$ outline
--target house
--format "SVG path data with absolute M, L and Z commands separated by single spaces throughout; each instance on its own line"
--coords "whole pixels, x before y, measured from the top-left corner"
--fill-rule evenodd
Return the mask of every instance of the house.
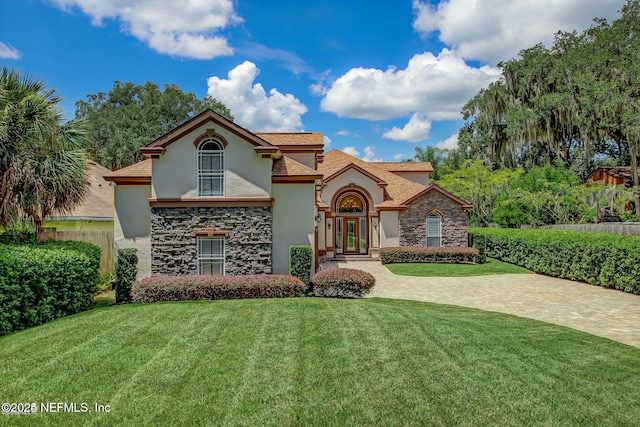
M 617 166 L 615 167 L 599 167 L 592 173 L 588 179 L 596 182 L 600 181 L 606 185 L 623 185 L 626 187 L 633 187 L 633 183 L 632 170 L 630 166 Z M 640 169 L 637 173 L 640 174 Z
M 102 230 L 109 231 L 113 230 L 114 224 L 114 189 L 104 180 L 104 176 L 111 173 L 110 170 L 93 161 L 89 161 L 88 174 L 88 193 L 84 200 L 69 213 L 63 213 L 57 212 L 46 219 L 43 225 L 44 231 L 87 231 Z
M 289 274 L 289 246 L 294 245 L 312 245 L 316 262 L 321 257 L 333 258 L 351 254 L 377 258 L 381 246 L 467 246 L 467 211 L 472 206 L 429 182 L 430 163 L 368 163 L 337 150 L 324 152 L 321 132 L 281 133 L 252 133 L 209 109 L 140 149 L 147 160 L 108 174 L 105 179 L 115 184 L 115 235 L 116 247 L 138 247 L 139 277 L 162 274 L 247 274 L 270 273 Z

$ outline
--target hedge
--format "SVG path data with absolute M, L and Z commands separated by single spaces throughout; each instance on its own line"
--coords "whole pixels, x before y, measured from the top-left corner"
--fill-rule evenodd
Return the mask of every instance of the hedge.
M 89 309 L 93 304 L 93 300 L 100 278 L 99 274 L 101 249 L 88 243 L 71 241 L 50 241 L 45 243 L 13 244 L 0 244 L 0 336 L 16 331 L 41 324 L 66 315 L 73 314 Z
M 260 298 L 280 298 L 302 296 L 306 287 L 300 279 L 286 275 L 259 274 L 261 275 L 227 276 L 211 276 L 207 275 L 189 276 L 154 276 L 135 282 L 132 288 L 131 294 L 133 302 L 145 303 L 163 301 L 210 300 Z
M 474 234 L 485 236 L 487 256 L 524 267 L 537 273 L 616 289 L 640 295 L 640 237 L 608 234 L 559 230 L 536 229 L 532 230 L 502 229 L 473 229 Z
M 466 263 L 474 263 L 479 261 L 479 253 L 478 249 L 466 247 L 389 247 L 380 249 L 380 257 L 382 264 L 401 263 L 449 263 L 453 264 Z
M 375 284 L 375 278 L 370 274 L 361 270 L 346 268 L 337 268 L 321 271 L 315 274 L 311 281 L 313 295 L 320 297 L 352 298 L 361 297 L 372 289 Z
M 311 278 L 313 259 L 313 251 L 311 246 L 305 245 L 294 245 L 290 247 L 290 256 L 289 260 L 290 268 L 290 274 L 295 277 L 299 278 L 305 285 L 309 285 Z
M 136 278 L 137 272 L 137 264 L 138 260 L 136 248 L 122 248 L 117 251 L 114 282 L 116 294 L 116 303 L 125 303 L 131 301 L 131 288 Z

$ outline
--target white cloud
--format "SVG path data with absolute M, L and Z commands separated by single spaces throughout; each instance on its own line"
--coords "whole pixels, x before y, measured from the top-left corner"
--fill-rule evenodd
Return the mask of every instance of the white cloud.
M 347 130 L 341 130 L 337 132 L 336 131 L 335 135 L 343 136 L 347 136 L 351 134 L 351 131 Z
M 375 147 L 373 146 L 366 146 L 364 150 L 365 154 L 363 158 L 361 159 L 367 162 L 382 162 L 382 159 L 376 158 Z
M 353 146 L 347 146 L 349 147 L 344 147 L 341 151 L 352 156 L 357 157 L 360 155 L 359 151 Z
M 163 0 L 50 0 L 65 11 L 76 7 L 91 17 L 94 25 L 102 25 L 104 19 L 116 19 L 120 21 L 124 31 L 147 43 L 149 47 L 162 54 L 199 59 L 209 59 L 223 55 L 230 55 L 234 52 L 225 38 L 215 33 L 222 29 L 239 23 L 243 20 L 235 13 L 233 0 L 185 0 L 179 1 Z
M 10 45 L 0 42 L 0 58 L 13 59 L 20 59 L 21 57 L 21 53 L 16 49 Z
M 497 68 L 486 66 L 475 68 L 467 65 L 461 57 L 451 50 L 443 49 L 436 57 L 430 52 L 415 55 L 409 62 L 406 69 L 401 70 L 391 67 L 385 71 L 377 69 L 353 68 L 334 82 L 321 104 L 323 110 L 332 112 L 341 117 L 358 118 L 372 120 L 385 120 L 402 117 L 417 112 L 431 120 L 440 120 L 459 119 L 462 106 L 477 93 L 480 88 L 485 87 L 499 77 L 500 72 Z
M 276 89 L 271 89 L 268 96 L 260 83 L 253 83 L 260 71 L 253 62 L 246 61 L 236 67 L 228 73 L 228 79 L 222 79 L 216 76 L 210 77 L 207 82 L 208 86 L 208 94 L 225 104 L 234 116 L 236 122 L 242 126 L 254 131 L 281 132 L 298 131 L 303 129 L 301 116 L 307 112 L 307 107 L 291 94 L 283 94 Z
M 328 136 L 324 135 L 323 136 L 323 143 L 325 147 L 325 148 L 329 145 L 331 144 L 332 140 Z
M 413 5 L 415 16 L 414 29 L 426 37 L 437 31 L 440 40 L 464 58 L 481 60 L 492 64 L 515 57 L 519 51 L 541 42 L 549 45 L 557 31 L 584 30 L 590 26 L 594 18 L 601 17 L 611 20 L 616 19 L 618 12 L 625 2 L 621 0 L 540 0 L 533 1 L 521 0 L 441 0 L 437 6 L 424 2 L 414 0 Z
M 399 153 L 394 155 L 394 160 L 396 161 L 400 161 L 404 158 L 404 154 L 403 153 Z
M 331 69 L 324 71 L 320 76 L 317 77 L 318 80 L 317 83 L 309 85 L 309 87 L 312 94 L 318 96 L 324 96 L 328 92 L 329 88 L 328 82 L 330 73 L 331 73 Z
M 438 142 L 436 145 L 437 148 L 448 149 L 457 149 L 458 147 L 458 135 L 457 133 L 452 135 L 448 138 L 443 141 Z
M 428 139 L 431 127 L 431 121 L 424 117 L 421 117 L 418 113 L 414 113 L 408 123 L 401 129 L 397 127 L 393 127 L 390 131 L 385 132 L 382 136 L 384 138 L 401 141 L 418 142 Z

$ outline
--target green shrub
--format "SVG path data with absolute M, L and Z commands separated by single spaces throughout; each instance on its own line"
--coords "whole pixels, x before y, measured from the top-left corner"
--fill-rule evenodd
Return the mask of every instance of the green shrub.
M 114 282 L 116 293 L 116 303 L 124 303 L 131 302 L 131 289 L 137 274 L 137 266 L 138 260 L 136 248 L 121 248 L 123 249 L 118 249 L 116 257 L 115 276 Z
M 313 263 L 313 251 L 311 246 L 305 245 L 294 245 L 290 247 L 290 274 L 295 277 L 299 278 L 307 287 L 310 282 Z
M 0 244 L 0 335 L 2 335 L 47 322 L 54 319 L 86 310 L 91 307 L 100 277 L 99 273 L 101 250 L 96 246 L 82 242 L 60 241 L 52 241 L 40 244 Z
M 361 297 L 372 289 L 375 284 L 375 278 L 370 274 L 361 270 L 346 268 L 337 268 L 335 269 L 330 269 L 318 272 L 313 277 L 311 281 L 313 295 L 320 297 L 351 298 Z
M 272 275 L 262 274 L 260 275 L 230 276 L 211 276 L 207 275 L 191 276 L 154 276 L 135 282 L 131 292 L 133 302 L 145 303 L 163 301 L 210 300 L 258 298 L 278 298 L 302 296 L 306 285 L 299 279 L 288 275 Z
M 478 255 L 476 259 L 476 263 L 481 264 L 486 263 L 486 239 L 485 235 L 481 234 L 470 233 L 471 246 L 478 250 Z
M 452 264 L 467 263 L 473 263 L 478 261 L 479 253 L 478 249 L 466 247 L 389 247 L 380 249 L 380 256 L 382 264 L 401 263 L 448 263 Z
M 537 273 L 613 288 L 640 295 L 640 237 L 600 233 L 540 229 L 530 230 L 504 229 L 473 229 L 474 235 L 483 235 L 486 239 L 486 255 L 490 257 L 521 266 Z

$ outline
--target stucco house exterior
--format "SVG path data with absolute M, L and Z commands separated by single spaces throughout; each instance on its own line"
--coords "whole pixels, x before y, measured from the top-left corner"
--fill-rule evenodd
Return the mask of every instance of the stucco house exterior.
M 105 179 L 115 184 L 114 192 L 116 248 L 137 247 L 139 260 L 138 277 L 165 274 L 251 274 L 268 273 L 289 274 L 289 246 L 294 245 L 312 245 L 316 260 L 350 255 L 376 258 L 382 246 L 467 246 L 467 211 L 471 206 L 437 186 L 429 183 L 430 163 L 368 163 L 337 150 L 325 152 L 320 132 L 279 133 L 253 133 L 211 111 L 206 111 L 140 149 L 147 160 L 105 175 Z

